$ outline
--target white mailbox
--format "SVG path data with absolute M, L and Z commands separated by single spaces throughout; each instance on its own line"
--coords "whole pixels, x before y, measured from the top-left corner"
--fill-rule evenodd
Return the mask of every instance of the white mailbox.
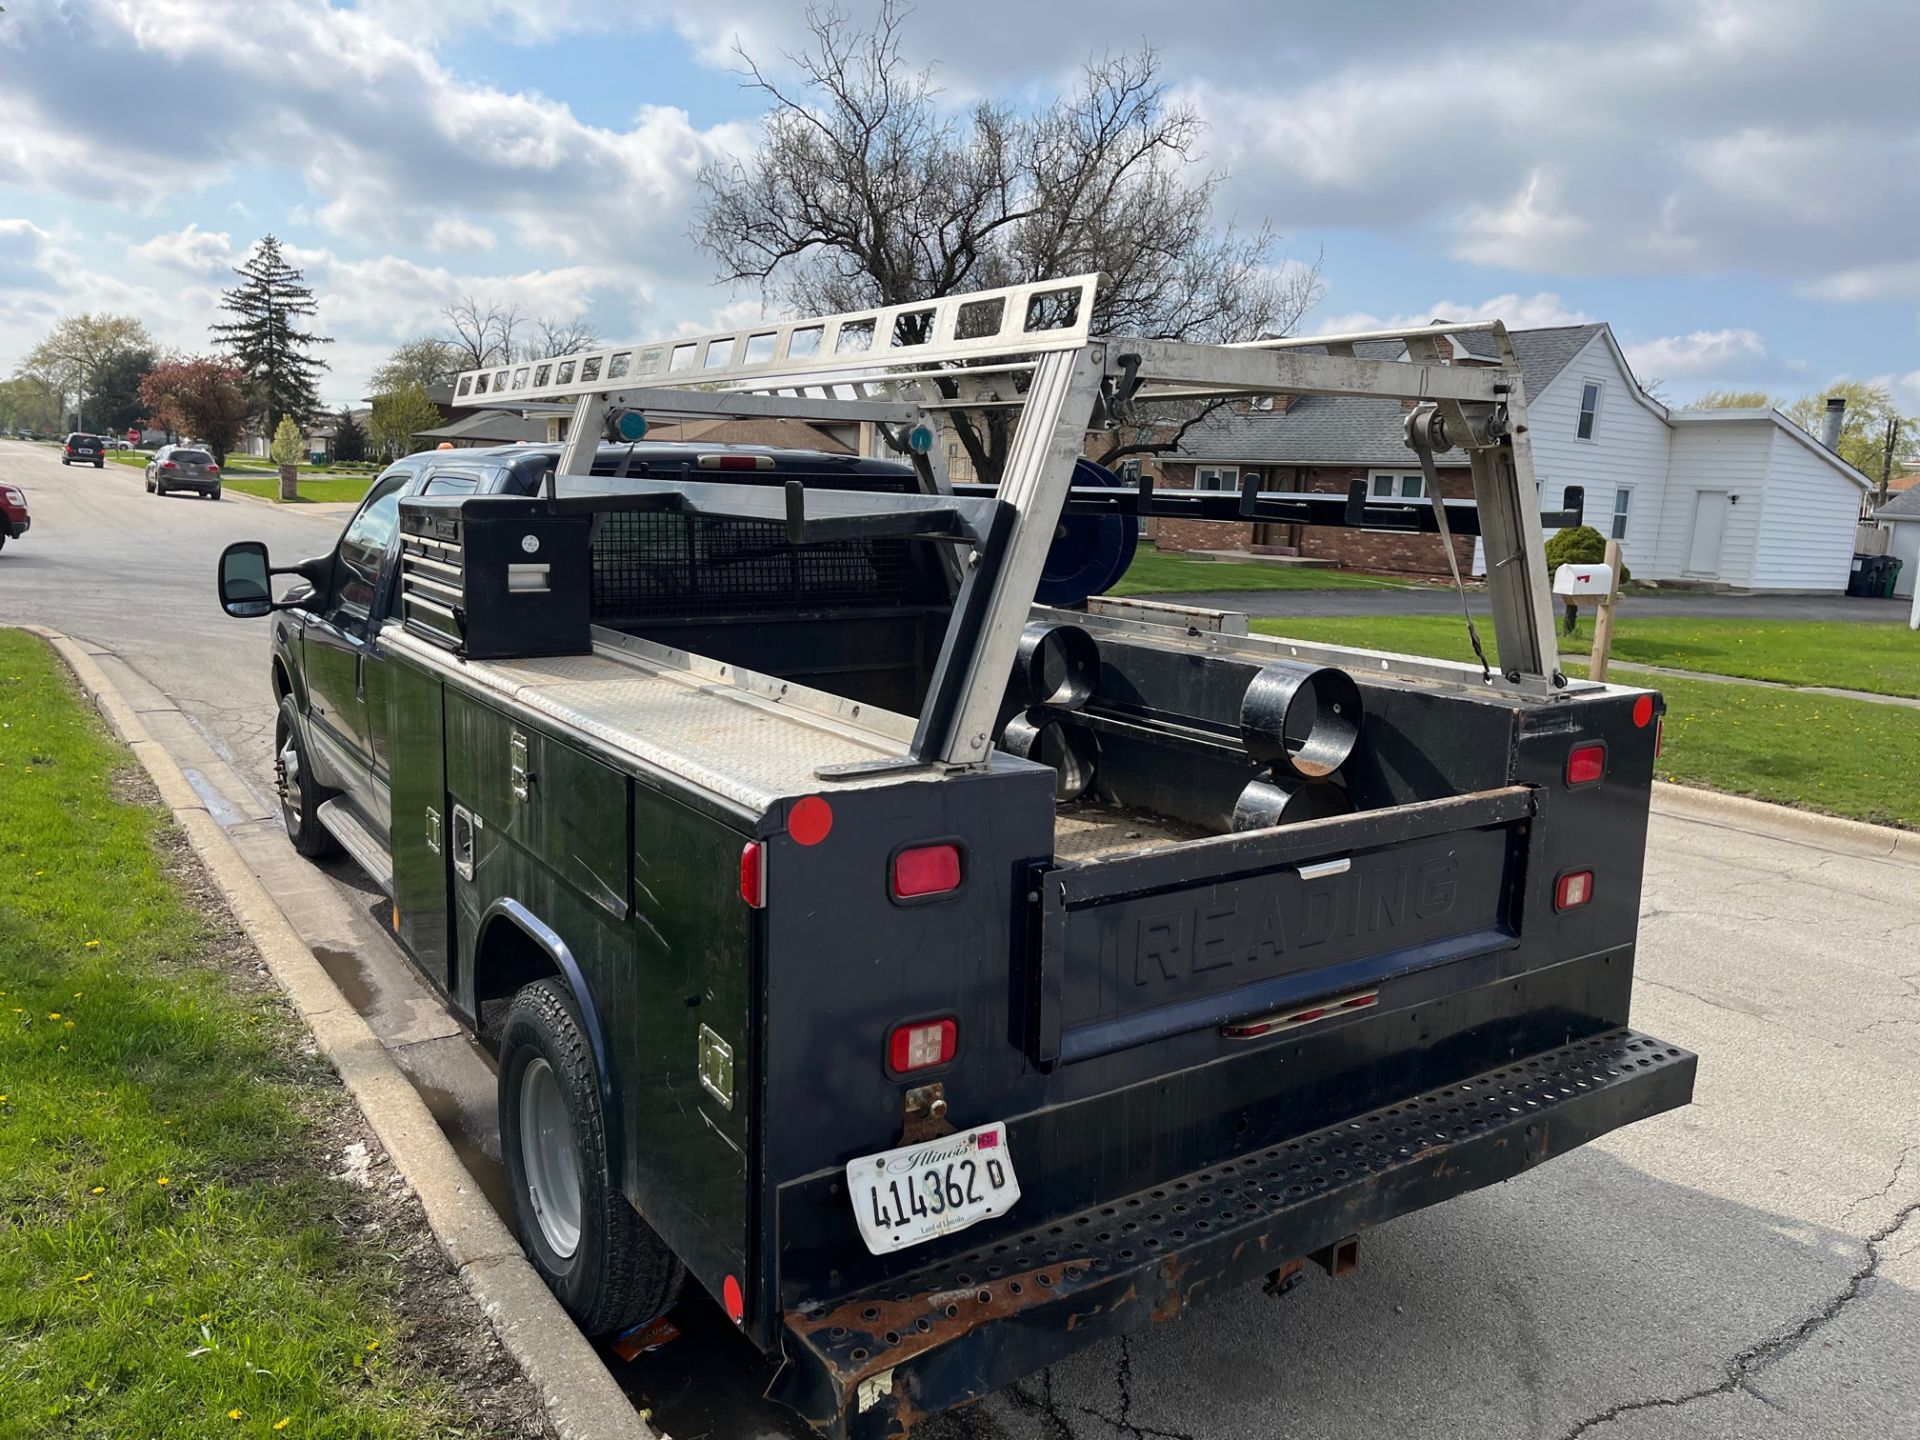
M 1553 594 L 1575 602 L 1604 600 L 1613 593 L 1613 573 L 1610 565 L 1602 564 L 1563 564 L 1556 569 L 1553 581 Z

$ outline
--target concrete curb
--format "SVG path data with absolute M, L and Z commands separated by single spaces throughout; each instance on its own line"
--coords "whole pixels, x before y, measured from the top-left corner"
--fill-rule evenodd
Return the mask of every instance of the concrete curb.
M 509 1353 L 540 1393 L 549 1420 L 564 1440 L 659 1440 L 526 1259 L 513 1235 L 494 1211 L 407 1078 L 294 930 L 172 758 L 88 653 L 69 637 L 44 627 L 22 626 L 51 642 L 113 729 L 135 754 L 277 980 L 353 1096 L 397 1170 L 420 1197 L 430 1228 Z
M 1655 813 L 1760 835 L 1799 840 L 1822 849 L 1920 864 L 1920 833 L 1858 822 L 1720 792 L 1655 781 L 1652 808 Z

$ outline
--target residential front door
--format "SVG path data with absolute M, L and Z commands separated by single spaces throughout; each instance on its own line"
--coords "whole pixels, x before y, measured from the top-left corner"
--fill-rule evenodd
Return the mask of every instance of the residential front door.
M 1724 534 L 1729 506 L 1727 491 L 1701 491 L 1696 493 L 1693 521 L 1685 573 L 1715 579 L 1719 574 Z

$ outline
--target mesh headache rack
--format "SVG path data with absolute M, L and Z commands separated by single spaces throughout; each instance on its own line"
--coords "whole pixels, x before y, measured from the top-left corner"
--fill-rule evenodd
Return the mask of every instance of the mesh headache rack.
M 853 545 L 936 539 L 955 552 L 953 615 L 904 764 L 979 764 L 991 752 L 993 722 L 1061 515 L 1073 512 L 1281 522 L 1478 536 L 1483 549 L 1502 670 L 1485 684 L 1549 698 L 1568 685 L 1555 668 L 1556 644 L 1521 378 L 1504 326 L 1496 321 L 1216 346 L 1093 334 L 1099 276 L 1088 275 L 827 316 L 771 321 L 727 331 L 464 372 L 455 379 L 456 403 L 504 408 L 572 401 L 571 427 L 545 500 L 529 502 L 555 522 L 601 514 L 601 525 L 642 523 L 622 517 L 674 513 L 692 524 L 745 527 L 732 544 L 749 547 L 782 534 L 790 547 L 821 547 L 811 578 L 828 582 Z M 1462 449 L 1472 470 L 1472 502 L 1264 492 L 1250 479 L 1237 493 L 1173 492 L 1152 486 L 1077 489 L 1071 481 L 1089 429 L 1135 421 L 1144 405 L 1280 395 L 1392 398 L 1409 405 L 1408 442 L 1428 470 L 1433 452 Z M 901 441 L 917 477 L 915 493 L 883 493 L 701 472 L 701 478 L 624 480 L 618 495 L 582 495 L 603 435 L 643 433 L 628 418 L 766 417 L 872 423 Z M 408 553 L 407 623 L 433 628 L 477 653 L 471 547 L 463 562 L 425 545 Z M 1009 412 L 1012 437 L 998 484 L 950 484 L 936 441 L 960 410 Z M 1438 339 L 1466 334 L 1491 340 L 1496 363 L 1454 366 L 1441 357 Z M 636 602 L 677 582 L 634 573 L 623 582 Z M 499 573 L 502 595 L 539 596 L 525 570 Z M 1579 492 L 1569 490 L 1566 508 L 1545 518 L 1554 526 L 1579 523 Z M 461 501 L 461 533 L 498 498 Z M 491 567 L 529 564 L 489 550 Z M 583 587 L 591 565 L 584 547 L 578 557 Z M 1384 341 L 1402 358 L 1378 358 Z

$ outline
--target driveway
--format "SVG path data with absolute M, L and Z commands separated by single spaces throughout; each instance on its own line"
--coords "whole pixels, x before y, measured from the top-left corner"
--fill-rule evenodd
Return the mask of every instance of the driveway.
M 1261 618 L 1459 614 L 1459 598 L 1453 590 L 1437 586 L 1396 589 L 1357 589 L 1190 593 L 1134 597 L 1244 613 Z M 1852 599 L 1840 596 L 1635 595 L 1624 598 L 1622 614 L 1671 617 L 1838 621 L 1906 624 L 1910 609 L 1910 600 Z M 1468 592 L 1476 615 L 1492 613 L 1483 589 Z
M 1920 871 L 1905 862 L 1860 857 L 1796 828 L 1763 835 L 1658 813 L 1652 824 L 1634 1015 L 1636 1025 L 1701 1054 L 1697 1103 L 1560 1158 L 1516 1180 L 1366 1234 L 1358 1274 L 1336 1281 L 1318 1274 L 1278 1301 L 1253 1290 L 1226 1294 L 1166 1325 L 1094 1348 L 1022 1385 L 916 1430 L 918 1440 L 1240 1440 L 1244 1437 L 1533 1437 L 1538 1440 L 1920 1436 L 1920 1062 Z M 347 865 L 327 876 L 291 856 L 268 806 L 271 712 L 264 627 L 226 620 L 213 601 L 213 559 L 230 539 L 266 538 L 278 558 L 325 549 L 338 527 L 290 509 L 143 496 L 138 470 L 63 471 L 50 450 L 0 441 L 0 478 L 30 489 L 37 528 L 0 555 L 0 624 L 37 620 L 104 648 L 137 707 L 183 715 L 161 738 L 220 797 L 225 820 L 292 920 L 393 1049 L 489 1189 L 495 1155 L 486 1057 L 454 1031 L 371 916 L 377 904 Z M 770 1373 L 695 1286 L 674 1316 L 683 1338 L 615 1372 L 665 1431 L 681 1440 L 806 1435 L 799 1423 L 757 1398 Z M 1286 603 L 1347 595 L 1287 592 Z

